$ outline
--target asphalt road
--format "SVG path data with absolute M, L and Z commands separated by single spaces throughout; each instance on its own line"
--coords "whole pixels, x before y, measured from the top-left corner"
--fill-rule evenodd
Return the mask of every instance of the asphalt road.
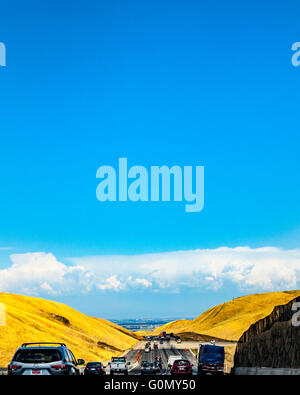
M 132 349 L 128 351 L 125 355 L 127 362 L 130 362 L 129 371 L 129 375 L 141 375 L 141 365 L 142 361 L 154 362 L 156 357 L 162 357 L 162 368 L 159 374 L 164 375 L 170 374 L 167 364 L 169 356 L 173 355 L 177 355 L 184 359 L 188 359 L 193 365 L 193 374 L 196 374 L 196 369 L 197 365 L 196 360 L 192 352 L 187 348 L 183 348 L 184 346 L 173 341 L 166 341 L 162 344 L 158 344 L 158 349 L 154 349 L 152 341 L 151 344 L 151 352 L 145 352 L 145 342 L 140 343 L 137 348 Z M 106 374 L 110 374 L 110 368 L 105 362 L 106 368 Z M 0 371 L 0 375 L 7 373 L 3 370 L 4 371 Z M 137 356 L 139 352 L 139 358 L 137 362 Z
M 131 363 L 129 371 L 129 375 L 139 375 L 141 372 L 141 365 L 142 361 L 153 362 L 155 361 L 155 357 L 162 357 L 162 369 L 160 374 L 165 375 L 170 374 L 167 364 L 169 356 L 173 355 L 177 355 L 181 357 L 190 361 L 194 365 L 193 368 L 194 374 L 196 374 L 196 360 L 194 356 L 189 349 L 184 349 L 180 347 L 180 345 L 173 341 L 169 341 L 158 345 L 158 349 L 153 349 L 153 342 L 151 342 L 151 352 L 145 352 L 144 348 L 145 344 L 144 342 L 139 349 L 130 350 L 125 356 L 127 361 Z M 139 358 L 138 362 L 136 362 L 138 352 L 139 350 Z

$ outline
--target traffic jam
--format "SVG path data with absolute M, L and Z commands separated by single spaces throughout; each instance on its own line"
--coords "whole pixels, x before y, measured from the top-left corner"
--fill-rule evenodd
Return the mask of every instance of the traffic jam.
M 10 364 L 8 366 L 6 374 L 11 375 L 84 375 L 88 376 L 121 375 L 139 375 L 143 376 L 148 375 L 172 375 L 188 377 L 194 375 L 224 375 L 224 347 L 218 346 L 212 340 L 210 344 L 199 344 L 198 349 L 194 353 L 190 350 L 184 349 L 178 347 L 182 341 L 180 337 L 163 332 L 158 336 L 145 336 L 143 339 L 144 348 L 134 349 L 130 350 L 122 356 L 112 357 L 110 361 L 103 362 L 99 361 L 85 361 L 82 359 L 76 359 L 74 355 L 67 345 L 63 343 L 49 343 L 45 342 L 37 343 L 24 343 L 15 353 Z

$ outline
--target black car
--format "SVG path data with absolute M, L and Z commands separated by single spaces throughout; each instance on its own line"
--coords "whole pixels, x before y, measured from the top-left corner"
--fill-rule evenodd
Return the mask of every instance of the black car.
M 147 375 L 145 374 L 155 375 L 157 372 L 157 368 L 154 363 L 145 361 L 143 361 L 141 365 L 141 375 Z
M 79 375 L 80 371 L 78 365 L 82 365 L 86 362 L 81 359 L 76 360 L 70 349 L 63 343 L 48 343 L 42 342 L 40 343 L 24 343 L 16 352 L 13 357 L 11 362 L 8 366 L 8 375 Z
M 101 362 L 88 362 L 86 366 L 84 371 L 84 375 L 106 375 L 105 368 Z

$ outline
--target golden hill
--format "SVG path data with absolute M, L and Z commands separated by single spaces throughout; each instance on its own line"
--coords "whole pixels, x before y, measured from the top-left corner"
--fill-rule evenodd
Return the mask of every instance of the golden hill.
M 0 366 L 6 366 L 10 361 L 17 348 L 24 342 L 53 341 L 66 343 L 74 353 L 75 357 L 84 359 L 87 361 L 102 361 L 110 359 L 112 355 L 117 355 L 130 348 L 138 341 L 137 336 L 123 328 L 106 320 L 89 317 L 63 304 L 45 300 L 40 298 L 30 297 L 4 293 L 0 293 L 0 303 L 4 303 L 6 310 L 6 325 L 0 327 Z
M 185 338 L 195 339 L 199 339 L 200 335 L 219 339 L 237 341 L 244 332 L 254 323 L 270 314 L 275 306 L 287 304 L 290 301 L 300 295 L 300 290 L 293 291 L 266 293 L 249 295 L 235 299 L 231 301 L 212 308 L 205 312 L 194 320 L 180 320 L 169 323 L 155 330 L 155 334 L 164 331 L 180 334 L 185 334 Z

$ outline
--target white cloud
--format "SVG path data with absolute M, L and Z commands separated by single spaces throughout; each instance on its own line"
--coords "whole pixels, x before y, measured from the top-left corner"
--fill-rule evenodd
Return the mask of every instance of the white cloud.
M 217 291 L 229 283 L 238 286 L 241 290 L 254 291 L 263 291 L 297 289 L 300 284 L 300 249 L 284 250 L 273 247 L 254 248 L 246 247 L 231 248 L 224 247 L 210 250 L 206 249 L 131 256 L 92 256 L 68 259 L 69 265 L 58 261 L 53 254 L 43 252 L 11 255 L 12 265 L 5 269 L 0 270 L 0 291 L 25 293 L 35 295 L 42 293 L 54 294 L 87 293 L 96 289 L 102 292 L 118 292 L 130 289 L 145 289 L 157 292 L 162 289 L 166 292 L 174 292 L 186 287 L 199 287 Z
M 136 278 L 135 281 L 136 284 L 142 286 L 146 288 L 148 288 L 152 286 L 152 284 L 149 280 L 142 278 Z
M 41 252 L 36 253 L 16 254 L 11 255 L 12 264 L 9 268 L 0 270 L 0 291 L 25 293 L 27 294 L 36 295 L 42 292 L 46 292 L 50 294 L 60 294 L 67 293 L 79 288 L 82 291 L 89 288 L 89 280 L 86 269 L 79 265 L 73 266 L 68 266 L 58 261 L 53 254 Z
M 41 284 L 40 289 L 49 292 L 47 293 L 51 293 L 53 292 L 53 288 L 46 282 L 45 282 Z
M 132 283 L 133 278 L 137 284 L 137 279 L 146 279 L 145 286 L 155 289 L 172 289 L 180 287 L 204 287 L 214 290 L 220 289 L 225 283 L 230 282 L 236 285 L 241 289 L 248 290 L 268 291 L 273 290 L 294 289 L 299 286 L 300 278 L 300 249 L 284 250 L 274 247 L 264 247 L 260 248 L 240 247 L 235 248 L 224 247 L 215 249 L 204 249 L 132 256 L 92 256 L 69 259 L 73 263 L 81 265 L 98 276 L 108 277 L 115 274 L 124 284 Z
M 124 286 L 118 279 L 116 275 L 113 275 L 105 280 L 105 281 L 96 285 L 97 288 L 101 290 L 111 290 L 118 291 L 124 288 Z

